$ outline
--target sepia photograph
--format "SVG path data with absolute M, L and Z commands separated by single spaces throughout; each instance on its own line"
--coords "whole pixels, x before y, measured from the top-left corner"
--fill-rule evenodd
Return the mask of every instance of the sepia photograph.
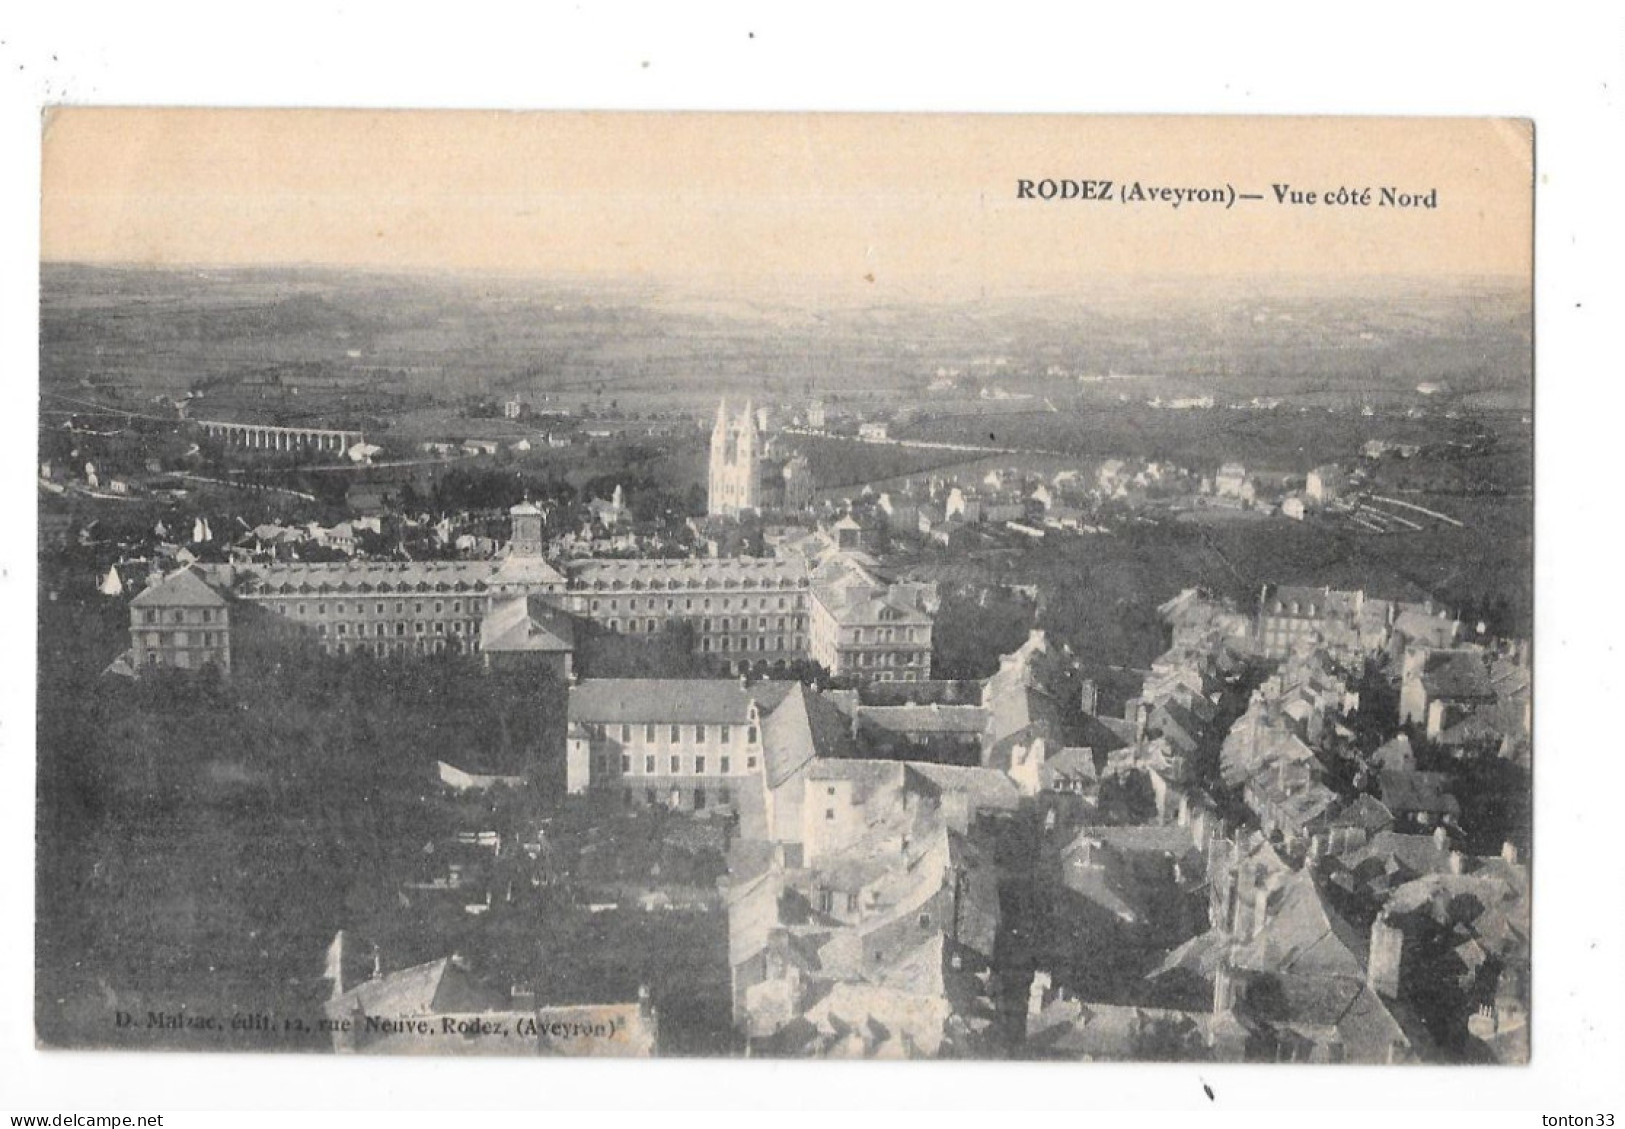
M 40 1051 L 915 1060 L 1523 1067 L 1546 996 L 1534 982 L 1535 820 L 1534 122 L 1512 118 L 182 109 L 53 106 L 40 122 L 34 1035 Z

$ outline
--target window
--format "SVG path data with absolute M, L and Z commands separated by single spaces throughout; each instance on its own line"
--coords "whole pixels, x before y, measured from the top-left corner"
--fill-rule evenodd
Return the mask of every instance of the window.
M 437 601 L 434 602 L 434 611 L 437 615 L 443 613 L 443 601 Z
M 694 806 L 695 810 L 702 810 L 706 807 L 707 799 L 705 788 L 696 788 L 694 794 Z
M 681 733 L 680 726 L 674 724 L 670 727 L 669 742 L 674 745 L 681 743 Z
M 622 723 L 620 733 L 620 739 L 623 744 L 630 743 L 631 737 L 631 729 L 629 725 Z
M 829 890 L 820 890 L 818 895 L 820 911 L 827 914 L 833 911 L 833 892 Z
M 695 756 L 695 774 L 702 774 L 705 772 L 706 758 L 702 755 Z
M 730 743 L 731 729 L 730 725 L 726 724 L 719 725 L 719 743 L 726 744 Z
M 929 913 L 921 913 L 918 920 L 920 929 L 929 929 L 931 926 L 931 917 Z
M 403 622 L 397 622 L 396 627 L 396 631 L 395 633 L 397 637 L 403 637 L 406 633 L 406 624 Z
M 644 739 L 646 743 L 653 744 L 656 740 L 656 726 L 652 723 L 645 725 Z
M 345 614 L 345 606 L 342 602 L 336 605 L 335 614 L 340 615 Z
M 729 805 L 732 801 L 731 789 L 727 787 L 722 787 L 719 792 L 719 803 L 723 805 Z
M 207 624 L 212 622 L 212 612 L 208 609 L 204 609 L 202 612 L 202 622 Z
M 695 725 L 694 736 L 695 744 L 701 744 L 705 743 L 706 737 L 706 727 L 702 724 Z
M 826 821 L 833 821 L 835 818 L 835 812 L 833 808 L 829 809 L 826 809 L 825 816 Z
M 462 610 L 462 600 L 454 600 L 452 606 L 453 612 L 460 614 Z
M 681 770 L 681 757 L 678 755 L 672 755 L 669 759 L 669 769 L 671 774 L 679 774 Z
M 318 635 L 321 637 L 325 637 L 327 633 L 327 624 L 318 624 Z
M 756 757 L 752 756 L 746 758 L 746 768 L 753 771 L 756 767 Z
M 847 895 L 846 904 L 847 912 L 852 913 L 856 913 L 859 909 L 859 893 L 850 891 Z
M 731 769 L 730 759 L 727 755 L 720 758 L 720 772 L 727 775 Z
M 645 799 L 647 804 L 654 805 L 657 801 L 657 794 L 655 789 L 650 788 L 645 790 Z
M 317 608 L 317 615 L 326 615 L 326 607 L 325 603 L 318 603 Z
M 753 725 L 747 728 L 747 744 L 752 745 L 756 744 L 758 740 L 757 727 Z
M 645 774 L 654 774 L 656 770 L 655 763 L 656 759 L 654 755 L 647 755 L 644 762 L 645 766 L 644 770 Z
M 621 772 L 628 775 L 631 771 L 631 756 L 624 753 L 621 757 Z
M 385 614 L 385 604 L 382 602 L 377 602 L 375 610 L 376 614 L 381 616 Z

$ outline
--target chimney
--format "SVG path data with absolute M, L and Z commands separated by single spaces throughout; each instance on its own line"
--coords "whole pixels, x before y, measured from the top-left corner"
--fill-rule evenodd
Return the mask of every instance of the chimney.
M 1324 856 L 1326 849 L 1326 841 L 1323 835 L 1318 834 L 1311 837 L 1308 849 L 1308 859 L 1311 866 L 1317 865 Z
M 1216 967 L 1214 975 L 1214 989 L 1212 1011 L 1215 1017 L 1231 1014 L 1234 1009 L 1238 987 L 1235 973 L 1227 955 Z
M 1367 986 L 1380 996 L 1389 999 L 1396 998 L 1399 990 L 1404 940 L 1403 933 L 1392 923 L 1384 912 L 1377 917 L 1372 926 L 1367 975 Z
M 1434 845 L 1436 850 L 1442 853 L 1449 849 L 1449 838 L 1447 830 L 1441 826 L 1435 828 L 1432 834 Z
M 1097 716 L 1098 704 L 1098 688 L 1096 682 L 1092 679 L 1085 679 L 1081 681 L 1080 694 L 1080 705 L 1083 713 L 1090 716 Z
M 1518 851 L 1515 845 L 1509 841 L 1505 841 L 1501 849 L 1501 858 L 1510 865 L 1518 865 Z
M 1454 875 L 1460 875 L 1464 873 L 1465 863 L 1465 857 L 1462 851 L 1456 850 L 1450 852 L 1448 863 L 1450 873 Z
M 1034 972 L 1029 992 L 1027 1015 L 1029 1023 L 1040 1015 L 1044 1005 L 1051 989 L 1051 978 L 1048 972 L 1040 970 Z

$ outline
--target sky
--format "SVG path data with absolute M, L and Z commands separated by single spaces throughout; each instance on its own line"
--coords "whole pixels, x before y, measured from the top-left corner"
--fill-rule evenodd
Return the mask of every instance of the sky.
M 1534 141 L 1529 123 L 1502 119 L 565 113 L 57 108 L 44 118 L 41 251 L 44 261 L 169 265 L 283 265 L 487 271 L 720 288 L 785 288 L 880 300 L 1009 296 L 1145 277 L 1356 280 L 1373 276 L 1530 278 Z M 1118 202 L 1133 181 L 1149 186 L 1216 187 L 1265 195 L 1233 206 Z M 1018 180 L 1113 180 L 1111 201 L 1018 200 Z M 1373 189 L 1372 205 L 1277 204 L 1275 184 L 1323 194 L 1341 187 Z M 1376 190 L 1437 192 L 1437 208 L 1376 207 Z

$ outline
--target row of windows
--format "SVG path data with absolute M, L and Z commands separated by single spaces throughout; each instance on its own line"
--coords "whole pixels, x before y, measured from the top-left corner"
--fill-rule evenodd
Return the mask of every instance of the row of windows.
M 153 667 L 169 665 L 182 669 L 189 669 L 193 664 L 192 653 L 187 651 L 178 651 L 167 660 L 162 652 L 148 650 L 146 654 L 146 665 Z M 218 661 L 224 661 L 224 655 L 208 650 L 202 650 L 196 653 L 196 665 L 200 667 Z
M 321 642 L 321 649 L 324 654 L 362 654 L 371 653 L 378 656 L 414 654 L 418 655 L 447 653 L 448 649 L 448 640 L 444 638 L 432 639 L 418 638 L 413 642 L 409 651 L 406 641 L 389 642 L 380 640 L 370 643 L 364 641 L 331 643 Z M 460 653 L 465 649 L 461 640 L 449 640 L 449 649 L 452 654 Z M 466 650 L 476 653 L 480 648 L 477 640 L 469 640 Z
M 165 619 L 163 613 L 156 609 L 143 609 L 141 622 L 145 625 L 157 625 L 167 622 L 175 624 L 183 624 L 188 622 L 189 609 L 176 609 Z M 193 618 L 189 621 L 206 624 L 214 622 L 214 609 L 190 609 Z
M 925 681 L 928 676 L 925 671 L 918 672 L 911 670 L 901 672 L 884 670 L 873 673 L 872 681 L 883 682 L 890 682 L 897 681 L 904 682 Z M 836 673 L 851 673 L 850 666 Z
M 577 580 L 578 586 L 596 591 L 683 589 L 770 589 L 808 588 L 809 581 L 805 574 L 793 577 L 780 575 L 777 579 L 771 577 L 705 576 L 674 577 L 667 579 L 657 576 L 646 581 L 639 578 L 624 580 L 617 577 L 588 576 Z
M 153 631 L 144 633 L 145 645 L 149 648 L 169 647 L 176 648 L 183 648 L 199 644 L 205 647 L 215 647 L 217 633 L 210 631 L 196 633 L 196 640 L 194 641 L 193 635 L 185 631 L 171 631 L 166 638 L 163 633 Z M 225 635 L 221 632 L 223 641 Z
M 314 604 L 314 615 L 325 618 L 330 612 L 335 616 L 360 615 L 374 614 L 380 616 L 391 614 L 404 615 L 408 601 L 394 601 L 356 602 L 352 604 L 341 602 L 334 603 L 318 602 Z M 450 615 L 463 615 L 465 603 L 470 614 L 484 610 L 485 601 L 474 599 L 411 601 L 413 615 L 426 615 L 425 609 L 432 607 L 432 615 L 447 614 L 448 604 Z M 311 614 L 312 605 L 301 602 L 293 606 L 294 617 L 306 617 Z M 276 606 L 280 614 L 288 616 L 290 605 L 280 601 Z M 387 610 L 393 602 L 393 613 Z
M 710 726 L 703 724 L 691 725 L 644 723 L 638 725 L 623 723 L 613 726 L 600 723 L 585 722 L 585 726 L 590 734 L 599 741 L 607 740 L 615 733 L 622 745 L 631 745 L 636 739 L 646 744 L 655 744 L 662 733 L 667 736 L 669 745 L 682 744 L 685 732 L 692 735 L 692 744 L 705 745 L 710 735 L 714 733 L 718 744 L 727 745 L 732 743 L 734 727 L 726 723 Z M 758 744 L 758 727 L 748 724 L 744 729 L 746 746 Z
M 726 636 L 713 639 L 710 635 L 701 639 L 702 652 L 720 651 L 725 652 L 735 649 L 742 652 L 751 650 L 750 642 L 751 637 L 741 636 L 737 638 L 737 648 L 732 647 L 734 640 Z M 786 636 L 755 636 L 756 645 L 754 649 L 759 652 L 768 652 L 770 639 L 773 643 L 772 650 L 783 651 L 790 649 L 798 653 L 804 650 L 804 638 L 798 635 L 793 638 L 793 648 L 786 648 Z
M 667 775 L 672 776 L 718 774 L 726 776 L 732 774 L 740 763 L 738 759 L 728 756 L 722 756 L 712 759 L 703 754 L 687 757 L 673 754 L 663 759 L 653 754 L 646 754 L 639 758 L 627 752 L 619 755 L 619 770 L 622 775 Z M 614 772 L 616 760 L 613 754 L 604 753 L 594 756 L 592 770 L 600 779 Z M 756 771 L 757 757 L 753 755 L 743 758 L 743 769 L 747 772 Z
M 643 803 L 652 806 L 665 802 L 671 808 L 683 808 L 683 790 L 674 788 L 663 798 L 659 789 L 653 788 L 646 788 L 643 793 Z M 707 788 L 697 787 L 690 792 L 692 808 L 697 811 L 704 810 L 708 805 L 708 797 Z M 718 790 L 717 801 L 722 806 L 731 805 L 733 798 L 730 787 L 723 786 Z M 636 789 L 628 787 L 623 789 L 623 805 L 630 807 L 636 803 Z
M 909 667 L 929 664 L 929 653 L 922 651 L 900 652 L 891 651 L 885 652 L 875 652 L 866 651 L 842 656 L 854 661 L 850 664 L 862 667 L 885 667 L 902 666 Z
M 620 611 L 620 599 L 612 597 L 604 600 L 595 597 L 590 600 L 589 609 L 593 612 L 604 610 L 606 605 L 608 611 Z M 643 601 L 643 610 L 662 611 L 660 599 L 650 597 Z M 764 596 L 758 599 L 757 609 L 763 611 L 774 610 L 773 598 Z M 681 610 L 686 612 L 696 610 L 696 600 L 692 597 L 683 597 Z M 776 610 L 785 611 L 792 607 L 787 596 L 778 596 L 776 600 Z M 712 611 L 713 600 L 709 596 L 699 599 L 699 611 Z M 664 598 L 664 611 L 671 612 L 678 611 L 676 598 Z M 639 598 L 627 598 L 626 611 L 640 611 Z M 738 603 L 739 610 L 749 611 L 751 607 L 749 597 L 740 597 Z M 805 597 L 797 594 L 794 598 L 794 606 L 798 611 L 805 608 Z M 734 606 L 730 597 L 721 597 L 720 610 L 729 610 Z
M 472 620 L 466 621 L 451 621 L 451 633 L 459 636 L 465 633 L 471 636 L 478 635 L 478 624 Z M 423 636 L 431 633 L 431 624 L 419 621 L 410 625 L 415 636 Z M 372 634 L 377 637 L 384 637 L 391 634 L 389 623 L 379 622 L 372 625 Z M 393 626 L 393 635 L 398 638 L 408 635 L 408 622 L 398 620 Z M 447 621 L 432 621 L 432 635 L 441 636 L 446 634 Z M 351 624 L 339 623 L 334 625 L 334 635 L 342 637 L 350 634 Z M 368 623 L 357 623 L 353 625 L 355 636 L 364 637 L 368 635 Z M 317 624 L 318 637 L 326 638 L 328 634 L 328 623 Z
M 912 627 L 881 627 L 869 629 L 858 627 L 850 629 L 848 636 L 849 641 L 858 644 L 866 643 L 915 642 L 917 629 Z

